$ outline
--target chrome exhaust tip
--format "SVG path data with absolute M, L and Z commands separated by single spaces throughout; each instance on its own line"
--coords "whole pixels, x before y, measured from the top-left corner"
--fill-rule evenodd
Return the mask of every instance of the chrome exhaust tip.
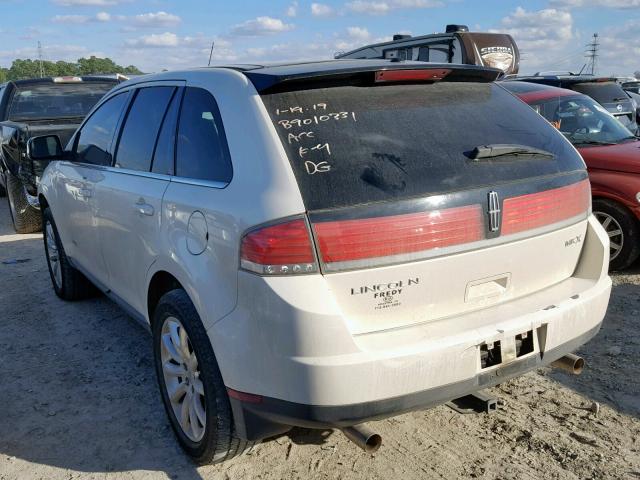
M 560 369 L 572 374 L 576 375 L 580 375 L 584 369 L 585 365 L 585 362 L 583 358 L 573 354 L 568 354 L 555 361 L 550 364 L 552 367 Z
M 374 453 L 379 449 L 382 443 L 382 439 L 380 435 L 374 432 L 364 425 L 355 425 L 357 426 L 346 427 L 341 429 L 344 435 L 361 449 L 368 453 Z

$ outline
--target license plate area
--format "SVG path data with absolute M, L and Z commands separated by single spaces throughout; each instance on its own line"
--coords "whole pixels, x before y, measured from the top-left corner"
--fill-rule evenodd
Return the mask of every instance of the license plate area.
M 479 346 L 480 366 L 482 370 L 505 364 L 535 352 L 537 347 L 537 343 L 532 329 L 527 331 L 513 335 L 507 335 L 502 339 L 491 342 L 484 342 Z

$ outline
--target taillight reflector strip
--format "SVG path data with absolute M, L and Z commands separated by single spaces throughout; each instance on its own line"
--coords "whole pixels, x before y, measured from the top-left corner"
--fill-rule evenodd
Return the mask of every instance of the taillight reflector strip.
M 319 222 L 313 224 L 321 258 L 325 264 L 391 256 L 412 253 L 474 242 L 484 239 L 484 228 L 481 205 L 471 205 L 440 210 L 390 216 L 350 220 Z
M 590 187 L 588 179 L 583 181 L 567 186 L 540 192 L 505 199 L 503 205 L 502 235 L 508 235 L 557 223 L 587 213 L 590 205 Z
M 302 219 L 295 219 L 278 224 L 263 227 L 250 232 L 243 237 L 241 244 L 241 267 L 262 274 L 276 274 L 307 273 L 318 271 L 311 240 L 306 222 Z

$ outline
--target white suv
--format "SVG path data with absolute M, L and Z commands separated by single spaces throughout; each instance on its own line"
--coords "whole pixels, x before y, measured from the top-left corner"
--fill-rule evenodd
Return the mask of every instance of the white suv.
M 494 81 L 500 71 L 472 66 L 352 60 L 287 65 L 210 68 L 145 76 L 117 86 L 95 107 L 63 152 L 55 136 L 31 140 L 31 156 L 63 159 L 50 163 L 40 183 L 39 197 L 44 215 L 45 246 L 55 293 L 68 301 L 84 297 L 96 287 L 151 327 L 159 386 L 170 421 L 183 448 L 199 462 L 220 461 L 239 453 L 253 442 L 287 431 L 292 426 L 339 428 L 354 436 L 352 426 L 414 409 L 427 408 L 501 382 L 564 356 L 597 334 L 610 294 L 607 235 L 590 213 L 590 190 L 585 167 L 577 151 L 547 122 Z

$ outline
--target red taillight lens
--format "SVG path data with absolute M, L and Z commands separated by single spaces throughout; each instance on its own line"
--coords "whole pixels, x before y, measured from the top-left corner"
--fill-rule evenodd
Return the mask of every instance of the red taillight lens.
M 278 275 L 316 272 L 318 270 L 307 225 L 303 219 L 297 219 L 278 224 L 257 229 L 244 236 L 241 243 L 241 264 L 242 268 L 264 275 Z
M 320 254 L 325 265 L 335 263 L 408 254 L 473 242 L 485 238 L 480 204 L 462 207 L 392 216 L 354 220 L 319 222 L 313 225 L 317 237 Z
M 375 82 L 378 83 L 402 82 L 411 81 L 439 81 L 446 77 L 452 70 L 446 69 L 401 69 L 399 70 L 386 70 L 375 72 Z
M 588 180 L 584 180 L 578 183 L 563 187 L 536 193 L 505 199 L 503 206 L 502 235 L 512 234 L 553 224 L 584 214 L 588 211 L 590 204 L 590 186 Z

